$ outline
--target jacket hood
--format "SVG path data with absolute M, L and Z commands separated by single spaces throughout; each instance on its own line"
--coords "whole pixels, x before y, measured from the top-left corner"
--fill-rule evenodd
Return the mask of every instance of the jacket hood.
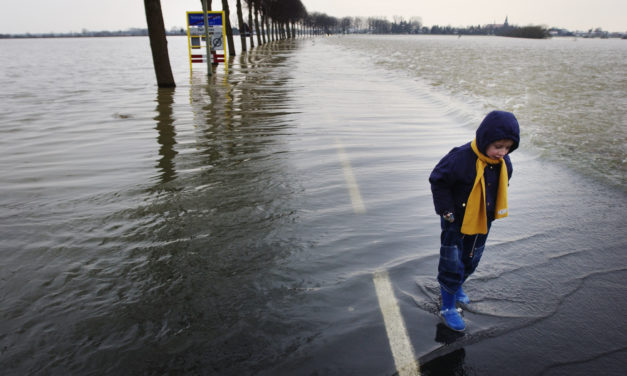
M 509 139 L 514 142 L 509 152 L 512 152 L 519 147 L 519 125 L 516 118 L 512 113 L 503 111 L 492 111 L 484 118 L 476 132 L 477 146 L 481 153 L 486 154 L 486 149 L 492 142 L 503 139 Z

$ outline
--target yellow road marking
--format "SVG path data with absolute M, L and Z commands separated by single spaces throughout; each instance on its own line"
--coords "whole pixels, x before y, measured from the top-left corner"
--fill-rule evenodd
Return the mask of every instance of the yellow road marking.
M 342 164 L 345 178 L 354 211 L 357 214 L 364 214 L 366 211 L 359 189 L 357 182 L 353 173 L 349 158 L 340 140 L 336 138 L 336 144 L 338 152 L 339 157 Z
M 382 271 L 374 273 L 373 280 L 378 300 L 383 317 L 386 330 L 397 372 L 399 376 L 420 376 L 419 367 L 414 350 L 412 346 L 391 285 L 387 271 Z M 357 182 L 353 173 L 348 156 L 340 140 L 336 138 L 336 144 L 353 207 L 355 213 L 362 214 L 366 212 L 365 206 L 362 199 Z

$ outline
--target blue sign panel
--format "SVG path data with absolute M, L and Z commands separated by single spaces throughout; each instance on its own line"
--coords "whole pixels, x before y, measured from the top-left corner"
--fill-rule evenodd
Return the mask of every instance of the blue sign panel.
M 188 22 L 190 26 L 199 26 L 204 27 L 204 17 L 202 13 L 188 13 Z M 216 14 L 208 13 L 208 26 L 218 26 L 222 27 L 222 14 Z

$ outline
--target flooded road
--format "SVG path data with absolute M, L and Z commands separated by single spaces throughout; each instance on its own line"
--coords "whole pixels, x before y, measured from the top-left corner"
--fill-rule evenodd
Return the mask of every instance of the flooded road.
M 510 189 L 511 217 L 495 222 L 483 262 L 466 288 L 474 304 L 464 313 L 469 332 L 461 339 L 439 326 L 437 273 L 439 223 L 433 209 L 427 178 L 434 165 L 452 147 L 469 141 L 474 130 L 445 96 L 344 48 L 337 39 L 308 39 L 270 44 L 235 58 L 228 76 L 219 70 L 209 80 L 201 69 L 188 73 L 185 39 L 170 41 L 178 88 L 171 90 L 156 90 L 146 38 L 111 38 L 96 48 L 80 40 L 26 41 L 26 48 L 1 41 L 4 51 L 39 50 L 42 43 L 57 43 L 55 51 L 79 49 L 95 54 L 119 51 L 110 68 L 83 66 L 84 74 L 68 69 L 51 76 L 54 64 L 24 72 L 13 82 L 5 75 L 1 118 L 0 251 L 2 294 L 0 334 L 1 363 L 7 374 L 23 374 L 390 375 L 403 372 L 520 375 L 511 365 L 523 363 L 526 375 L 620 374 L 627 358 L 627 330 L 619 312 L 625 311 L 626 239 L 620 226 L 626 193 L 575 172 L 524 147 L 512 155 L 515 170 Z

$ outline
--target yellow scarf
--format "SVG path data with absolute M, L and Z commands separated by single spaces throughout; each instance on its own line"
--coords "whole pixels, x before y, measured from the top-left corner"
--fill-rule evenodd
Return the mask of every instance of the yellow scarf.
M 487 234 L 487 221 L 486 200 L 484 170 L 487 164 L 501 164 L 501 167 L 495 212 L 495 219 L 503 218 L 508 216 L 507 200 L 508 172 L 504 159 L 495 160 L 488 157 L 478 150 L 476 139 L 471 142 L 472 149 L 477 156 L 476 167 L 476 176 L 472 190 L 466 203 L 465 215 L 462 225 L 461 232 L 468 235 L 477 234 Z

